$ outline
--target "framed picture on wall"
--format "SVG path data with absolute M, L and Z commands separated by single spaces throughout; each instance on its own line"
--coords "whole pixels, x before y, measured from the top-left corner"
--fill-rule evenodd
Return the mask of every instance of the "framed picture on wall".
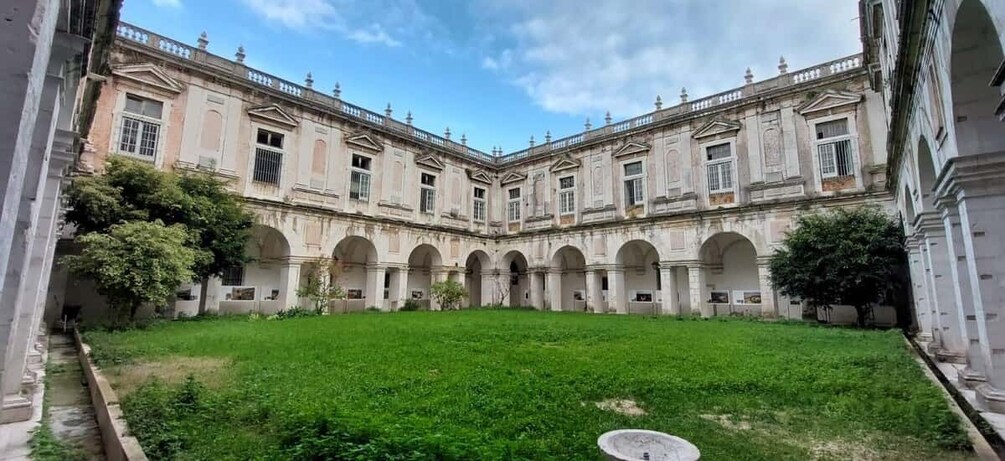
M 362 290 L 363 289 L 347 289 L 346 292 L 347 295 L 347 299 L 363 299 Z
M 412 290 L 411 293 L 411 298 L 416 300 L 420 300 L 424 299 L 424 291 L 422 290 Z
M 747 291 L 743 293 L 744 303 L 749 304 L 761 304 L 761 293 L 758 291 Z
M 251 301 L 255 299 L 255 287 L 233 287 L 230 294 L 230 300 L 241 301 Z
M 646 290 L 640 290 L 635 292 L 634 302 L 653 302 L 653 296 L 652 291 Z
M 574 290 L 573 293 L 573 297 L 575 301 L 585 301 L 586 293 L 585 295 L 585 290 Z
M 710 293 L 709 302 L 715 304 L 729 304 L 729 291 L 711 291 Z

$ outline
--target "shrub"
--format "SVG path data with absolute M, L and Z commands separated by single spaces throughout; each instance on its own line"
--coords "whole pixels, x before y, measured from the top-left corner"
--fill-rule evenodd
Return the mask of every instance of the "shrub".
M 447 281 L 438 282 L 431 285 L 430 290 L 432 297 L 436 299 L 440 306 L 440 310 L 452 310 L 460 308 L 460 303 L 467 295 L 465 289 L 459 282 L 452 280 L 445 280 Z
M 421 305 L 416 301 L 412 299 L 407 299 L 399 310 L 400 311 L 417 311 L 421 309 Z
M 274 318 L 278 320 L 294 318 L 311 317 L 320 315 L 320 313 L 314 310 L 305 308 L 298 306 L 294 306 L 275 314 Z

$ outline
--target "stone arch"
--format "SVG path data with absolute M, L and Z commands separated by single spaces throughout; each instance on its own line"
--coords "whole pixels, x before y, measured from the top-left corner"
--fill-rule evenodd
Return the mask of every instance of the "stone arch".
M 296 303 L 295 286 L 289 286 L 290 274 L 289 258 L 291 253 L 291 246 L 285 235 L 277 228 L 256 223 L 252 227 L 245 251 L 251 261 L 243 266 L 229 269 L 222 276 L 219 310 L 223 314 L 256 312 L 273 313 Z
M 335 269 L 333 276 L 335 284 L 343 289 L 346 294 L 346 300 L 333 307 L 337 311 L 362 311 L 368 306 L 382 307 L 382 295 L 378 296 L 377 289 L 381 284 L 380 275 L 370 271 L 378 262 L 378 254 L 375 246 L 371 240 L 361 236 L 347 236 L 337 243 L 332 253 Z
M 571 245 L 565 245 L 554 252 L 550 260 L 549 272 L 553 274 L 548 280 L 547 290 L 551 293 L 551 309 L 567 311 L 586 311 L 587 304 L 586 266 L 586 257 L 580 249 Z
M 433 283 L 445 280 L 447 273 L 443 270 L 441 254 L 435 246 L 425 243 L 417 245 L 409 254 L 408 261 L 408 271 L 407 288 L 409 298 L 420 304 L 421 308 L 433 309 L 437 307 L 430 297 L 430 288 Z
M 520 250 L 510 250 L 500 261 L 500 277 L 497 283 L 497 288 L 502 304 L 507 304 L 512 307 L 530 305 L 529 288 L 530 277 L 528 260 Z
M 951 95 L 957 155 L 964 156 L 1005 150 L 1005 132 L 995 114 L 995 109 L 1000 97 L 998 90 L 988 85 L 1003 59 L 1002 45 L 998 31 L 984 4 L 978 0 L 963 0 L 958 8 L 952 28 L 950 65 L 951 71 Z
M 608 272 L 609 281 L 608 286 L 609 293 L 608 298 L 616 312 L 625 313 L 656 314 L 659 310 L 662 282 L 659 267 L 660 256 L 656 246 L 645 240 L 637 239 L 628 241 L 621 245 L 615 256 L 614 270 Z
M 699 253 L 701 262 L 705 269 L 705 286 L 701 289 L 709 291 L 703 294 L 703 302 L 707 301 L 712 315 L 728 313 L 760 313 L 761 297 L 756 248 L 750 239 L 738 232 L 719 232 L 709 237 L 703 244 Z
M 928 142 L 924 136 L 920 136 L 918 141 L 917 156 L 917 170 L 919 182 L 918 192 L 921 199 L 922 212 L 930 212 L 935 211 L 935 194 L 934 190 L 938 173 L 936 165 L 936 160 Z
M 471 252 L 466 259 L 465 264 L 465 284 L 468 294 L 467 304 L 474 307 L 478 307 L 494 303 L 494 288 L 491 282 L 493 278 L 491 277 L 492 270 L 491 259 L 485 251 L 479 249 Z

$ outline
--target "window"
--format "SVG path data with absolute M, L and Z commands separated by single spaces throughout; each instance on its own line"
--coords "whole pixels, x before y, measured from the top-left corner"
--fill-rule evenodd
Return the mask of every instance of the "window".
M 521 200 L 520 202 L 521 192 L 519 188 L 508 189 L 508 195 L 509 199 L 507 205 L 507 218 L 509 222 L 520 222 Z
M 156 154 L 161 125 L 161 121 L 163 106 L 161 102 L 150 100 L 127 94 L 120 135 L 119 146 L 119 152 L 133 155 L 152 160 Z
M 624 176 L 625 192 L 626 208 L 629 208 L 644 204 L 643 170 L 641 162 L 635 162 L 624 165 Z
M 436 177 L 433 175 L 425 173 L 421 173 L 420 182 L 420 212 L 427 214 L 434 214 L 435 210 L 435 198 L 436 194 L 435 183 Z
M 721 193 L 732 192 L 734 184 L 733 175 L 732 145 L 727 143 L 706 147 L 707 176 L 709 193 Z
M 244 266 L 234 266 L 224 270 L 222 274 L 222 286 L 240 286 L 244 284 Z
M 486 221 L 486 189 L 475 186 L 473 194 L 474 196 L 472 213 L 474 221 L 478 222 L 482 222 Z
M 840 119 L 816 124 L 816 130 L 817 148 L 821 175 L 822 179 L 854 175 L 854 165 L 852 151 L 852 140 L 848 128 L 848 119 Z
M 259 129 L 257 133 L 253 175 L 253 181 L 277 186 L 280 185 L 283 152 L 282 152 L 284 136 L 281 134 Z
M 573 176 L 559 178 L 559 214 L 564 215 L 575 214 L 575 179 Z
M 361 155 L 353 154 L 351 162 L 351 170 L 349 198 L 365 202 L 369 199 L 371 175 L 370 175 L 372 159 Z

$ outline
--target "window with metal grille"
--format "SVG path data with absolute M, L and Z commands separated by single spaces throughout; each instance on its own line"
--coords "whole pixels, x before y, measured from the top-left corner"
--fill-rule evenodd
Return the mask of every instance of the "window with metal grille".
M 221 277 L 223 286 L 242 286 L 244 283 L 244 266 L 234 266 L 224 270 Z
M 559 211 L 560 215 L 575 214 L 575 178 L 571 176 L 559 179 Z
M 628 208 L 643 204 L 645 198 L 643 180 L 643 168 L 641 162 L 635 162 L 624 165 L 625 204 Z
M 119 152 L 133 155 L 150 160 L 156 155 L 160 132 L 163 103 L 131 95 L 127 95 L 120 131 Z
M 253 175 L 253 180 L 257 182 L 279 186 L 280 182 L 282 162 L 282 153 L 262 148 L 257 148 L 255 154 L 255 159 Z
M 817 146 L 821 176 L 823 178 L 830 178 L 846 176 L 854 176 L 853 143 L 848 128 L 848 119 L 841 119 L 832 121 L 816 124 Z
M 732 192 L 734 188 L 733 173 L 733 161 L 732 146 L 728 143 L 711 146 L 706 147 L 707 173 L 708 188 L 710 193 L 717 193 Z
M 521 214 L 520 212 L 521 208 L 520 198 L 521 194 L 520 188 L 508 189 L 509 200 L 507 204 L 507 218 L 509 222 L 519 222 Z
M 475 187 L 473 194 L 474 196 L 472 214 L 473 219 L 477 222 L 483 222 L 487 219 L 486 212 L 486 190 L 483 188 Z
M 369 172 L 371 168 L 372 159 L 361 155 L 353 154 L 351 161 L 350 190 L 349 195 L 350 199 L 365 201 L 369 201 L 371 176 Z
M 433 175 L 425 173 L 421 173 L 420 178 L 420 212 L 427 214 L 435 214 L 435 198 L 436 194 L 435 183 L 436 177 Z

